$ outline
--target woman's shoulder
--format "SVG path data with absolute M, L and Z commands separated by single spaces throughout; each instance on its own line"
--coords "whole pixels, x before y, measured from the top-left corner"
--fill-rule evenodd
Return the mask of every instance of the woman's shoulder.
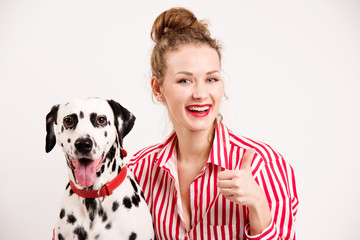
M 129 166 L 135 165 L 142 161 L 146 159 L 150 159 L 151 160 L 155 159 L 158 154 L 162 148 L 163 146 L 162 142 L 157 144 L 154 144 L 143 148 L 134 154 L 127 164 Z
M 156 165 L 157 157 L 162 148 L 162 144 L 155 144 L 143 148 L 133 155 L 130 160 L 126 163 L 126 167 L 131 171 L 131 174 L 133 174 L 135 178 L 142 185 L 143 189 L 145 185 L 144 181 L 152 174 L 150 174 L 153 170 Z
M 233 148 L 237 148 L 246 150 L 251 148 L 255 150 L 255 153 L 262 159 L 260 159 L 263 164 L 267 164 L 276 162 L 280 161 L 280 162 L 284 160 L 283 156 L 272 146 L 262 141 L 256 140 L 253 139 L 242 135 L 236 134 L 230 130 L 229 131 L 229 140 L 230 144 Z
M 133 155 L 133 156 L 128 163 L 129 166 L 137 164 L 140 162 L 145 160 L 150 161 L 154 164 L 158 158 L 158 155 L 165 151 L 173 145 L 176 139 L 176 134 L 172 133 L 166 140 L 161 143 L 156 144 L 148 146 L 144 148 L 143 148 Z

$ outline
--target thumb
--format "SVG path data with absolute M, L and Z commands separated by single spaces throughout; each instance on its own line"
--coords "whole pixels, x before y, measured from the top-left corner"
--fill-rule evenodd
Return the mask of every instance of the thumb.
M 250 168 L 252 161 L 253 156 L 255 152 L 255 149 L 250 148 L 246 150 L 244 154 L 241 162 L 240 169 L 245 169 Z

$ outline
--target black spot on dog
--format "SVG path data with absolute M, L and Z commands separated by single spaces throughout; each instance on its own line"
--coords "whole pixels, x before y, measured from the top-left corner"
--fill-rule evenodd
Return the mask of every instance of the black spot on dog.
M 101 206 L 98 211 L 98 213 L 100 217 L 103 216 L 104 212 L 103 208 Z
M 61 133 L 65 132 L 64 131 L 64 127 L 62 125 L 61 129 Z
M 145 197 L 143 191 L 140 192 L 142 193 L 140 193 L 142 198 L 145 199 Z
M 99 171 L 96 173 L 97 177 L 100 177 L 101 176 L 101 172 Z
M 116 201 L 114 201 L 112 206 L 112 210 L 115 212 L 118 208 L 119 207 L 119 203 Z
M 116 149 L 114 146 L 112 146 L 106 155 L 105 159 L 106 158 L 107 158 L 111 160 L 112 159 L 115 157 Z
M 102 222 L 106 222 L 108 218 L 107 214 L 106 213 L 105 211 L 102 217 Z
M 130 209 L 132 206 L 131 199 L 128 197 L 124 197 L 123 202 L 123 204 L 125 207 Z
M 115 172 L 116 168 L 116 159 L 115 159 L 112 166 L 112 171 Z
M 120 165 L 118 168 L 118 170 L 117 174 L 119 174 L 122 168 L 121 167 Z
M 86 240 L 88 238 L 88 234 L 87 233 L 83 227 L 78 227 L 72 232 L 78 236 L 78 240 Z
M 137 234 L 133 232 L 132 232 L 130 236 L 129 235 L 129 240 L 135 240 L 137 238 Z
M 135 192 L 138 192 L 137 184 L 135 182 L 132 178 L 129 178 L 131 183 L 133 187 Z
M 109 230 L 110 230 L 112 226 L 111 222 L 107 224 L 106 224 L 105 228 Z
M 74 193 L 75 192 L 71 189 L 70 188 L 69 195 L 70 196 L 72 196 Z
M 107 131 L 105 131 L 104 134 L 105 137 L 107 137 Z
M 97 114 L 95 113 L 91 113 L 90 116 L 90 120 L 93 126 L 96 127 L 98 126 L 96 121 L 97 117 Z
M 105 165 L 102 165 L 101 168 L 100 172 L 101 171 L 102 174 L 105 170 Z
M 77 221 L 76 217 L 72 214 L 69 214 L 67 220 L 68 223 L 73 224 Z
M 85 205 L 88 212 L 93 211 L 95 211 L 97 207 L 97 203 L 95 199 L 91 198 L 86 198 L 85 201 Z
M 111 161 L 109 161 L 107 165 L 107 168 L 109 168 L 111 163 Z
M 62 219 L 65 215 L 65 209 L 61 209 L 60 214 L 60 219 Z
M 90 212 L 89 214 L 89 218 L 91 222 L 90 221 L 90 225 L 91 223 L 90 228 L 92 228 L 92 225 L 95 218 L 95 213 L 94 212 Z
M 140 199 L 139 195 L 135 193 L 132 197 L 132 202 L 137 208 L 139 205 L 139 203 L 141 199 Z
M 89 214 L 89 219 L 92 221 L 90 222 L 94 221 L 97 207 L 97 203 L 95 199 L 90 198 L 86 198 L 85 201 L 85 205 L 87 210 Z
M 65 240 L 61 233 L 58 234 L 58 239 L 61 240 Z
M 71 139 L 70 138 L 66 141 L 69 143 L 71 143 Z
M 95 236 L 95 239 L 99 239 L 100 235 L 99 234 Z
M 81 110 L 79 115 L 82 120 L 84 118 L 84 114 Z
M 61 147 L 64 147 L 63 143 L 61 143 Z
M 70 182 L 69 182 L 66 187 L 65 190 L 67 190 L 70 186 Z

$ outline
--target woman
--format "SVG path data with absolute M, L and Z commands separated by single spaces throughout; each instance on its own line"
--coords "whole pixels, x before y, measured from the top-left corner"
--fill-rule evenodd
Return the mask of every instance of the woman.
M 211 37 L 206 24 L 196 18 L 192 12 L 183 8 L 173 8 L 160 14 L 153 24 L 151 35 L 155 43 L 151 59 L 152 75 L 151 84 L 154 98 L 166 106 L 174 129 L 173 134 L 162 143 L 145 148 L 138 152 L 127 165 L 133 171 L 142 188 L 153 218 L 156 234 L 159 239 L 295 239 L 294 225 L 298 202 L 293 171 L 291 167 L 281 156 L 267 145 L 236 135 L 224 125 L 219 117 L 219 108 L 224 95 L 223 83 L 221 77 L 221 58 L 220 47 L 217 41 Z

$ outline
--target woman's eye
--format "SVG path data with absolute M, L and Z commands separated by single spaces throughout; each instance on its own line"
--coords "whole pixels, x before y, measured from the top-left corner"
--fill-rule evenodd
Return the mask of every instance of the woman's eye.
M 208 82 L 217 82 L 219 80 L 216 78 L 210 78 L 209 77 Z
M 97 123 L 100 125 L 105 125 L 107 122 L 107 120 L 105 116 L 101 116 L 97 118 Z
M 181 79 L 177 82 L 180 83 L 190 83 L 190 80 L 188 79 Z

